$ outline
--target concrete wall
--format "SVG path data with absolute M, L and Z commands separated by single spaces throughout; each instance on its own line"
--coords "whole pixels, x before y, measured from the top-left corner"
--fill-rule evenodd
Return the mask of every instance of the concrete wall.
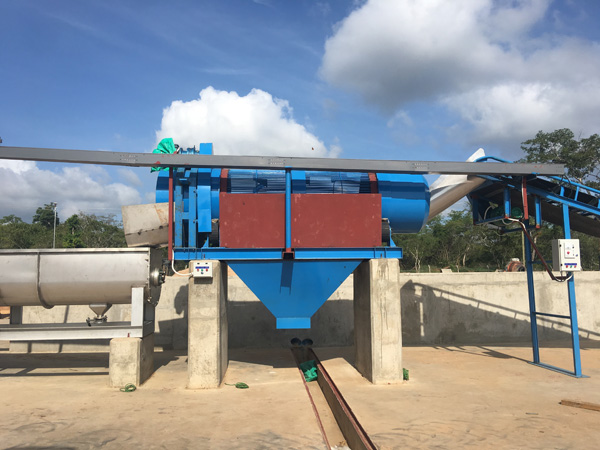
M 526 275 L 522 273 L 474 273 L 420 274 L 400 273 L 399 296 L 402 308 L 403 345 L 420 344 L 486 344 L 516 342 L 530 343 L 530 335 Z M 312 328 L 308 330 L 276 330 L 274 318 L 266 308 L 236 276 L 229 273 L 229 348 L 252 347 L 287 347 L 292 337 L 311 337 L 318 346 L 353 346 L 353 284 L 351 275 L 312 318 Z M 155 345 L 167 349 L 185 349 L 187 345 L 187 278 L 168 278 L 163 288 L 159 305 L 156 310 L 157 322 Z M 583 272 L 576 275 L 576 289 L 581 337 L 600 341 L 600 272 Z M 538 311 L 568 315 L 566 284 L 553 282 L 544 273 L 535 273 Z M 92 314 L 89 308 L 70 306 L 46 310 L 40 307 L 24 307 L 24 323 L 76 321 L 82 322 Z M 74 344 L 33 344 L 29 347 L 35 351 L 108 351 L 107 342 L 78 343 Z M 540 318 L 540 340 L 568 338 L 565 320 Z M 109 320 L 128 320 L 130 307 L 126 305 L 116 305 L 108 312 Z
M 527 292 L 526 273 L 452 273 L 448 274 L 401 274 L 402 321 L 404 344 L 428 344 L 530 342 L 529 306 Z M 575 281 L 580 337 L 600 340 L 600 305 L 596 300 L 600 294 L 600 272 L 583 272 L 575 275 Z M 538 312 L 569 315 L 567 284 L 551 281 L 546 273 L 535 273 L 536 303 Z M 569 337 L 568 320 L 538 317 L 539 333 L 540 340 L 548 339 L 555 340 Z

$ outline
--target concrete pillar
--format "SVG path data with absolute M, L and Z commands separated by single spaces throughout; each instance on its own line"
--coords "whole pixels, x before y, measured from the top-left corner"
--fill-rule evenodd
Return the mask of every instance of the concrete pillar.
M 215 388 L 221 384 L 228 366 L 228 331 L 227 308 L 227 265 L 219 261 L 212 261 L 213 269 L 213 278 L 190 278 L 188 296 L 188 389 Z
M 151 376 L 154 371 L 154 360 L 153 356 L 154 348 L 154 335 L 153 333 L 143 338 L 115 338 L 110 341 L 109 372 L 109 382 L 112 387 L 122 387 L 130 383 L 140 386 Z
M 354 320 L 355 364 L 358 371 L 366 378 L 374 384 L 397 383 L 403 380 L 402 356 L 401 302 L 400 297 L 399 263 L 397 259 L 373 259 L 362 262 L 354 272 Z

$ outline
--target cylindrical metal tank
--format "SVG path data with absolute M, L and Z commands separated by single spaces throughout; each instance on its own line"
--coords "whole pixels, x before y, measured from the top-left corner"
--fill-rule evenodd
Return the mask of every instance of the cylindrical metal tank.
M 414 233 L 419 231 L 425 223 L 429 214 L 430 191 L 427 181 L 422 175 L 408 174 L 394 174 L 376 173 L 376 180 L 378 191 L 382 197 L 382 217 L 389 219 L 392 230 L 399 233 Z M 333 193 L 338 194 L 359 194 L 372 192 L 372 181 L 367 173 L 347 172 L 311 171 L 292 170 L 292 193 L 309 194 Z M 285 170 L 263 170 L 235 169 L 228 171 L 226 188 L 228 193 L 256 194 L 285 193 Z M 219 213 L 217 200 L 221 185 L 219 179 L 221 172 L 213 170 L 210 179 L 212 219 L 219 219 Z M 168 173 L 160 173 L 157 182 L 156 202 L 168 202 Z M 186 185 L 183 189 L 183 210 L 188 211 Z M 205 179 L 201 179 L 204 184 L 209 182 Z
M 382 217 L 388 219 L 393 233 L 414 233 L 419 232 L 426 222 L 429 213 L 430 203 L 430 193 L 428 183 L 422 175 L 406 174 L 393 174 L 377 173 L 378 188 L 382 198 Z
M 0 250 L 0 306 L 43 306 L 50 308 L 56 305 L 88 305 L 94 303 L 127 304 L 131 302 L 131 288 L 136 287 L 144 287 L 145 297 L 148 301 L 157 302 L 160 294 L 162 257 L 159 250 L 147 248 L 127 248 L 107 249 L 94 249 Z

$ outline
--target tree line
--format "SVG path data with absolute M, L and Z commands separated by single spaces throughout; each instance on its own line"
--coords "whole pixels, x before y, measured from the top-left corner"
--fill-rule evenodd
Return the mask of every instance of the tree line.
M 56 216 L 56 238 L 54 238 L 55 215 L 53 205 L 47 204 L 37 209 L 31 224 L 14 215 L 4 216 L 0 221 L 0 248 L 11 249 L 52 248 L 55 240 L 55 248 L 110 248 L 127 247 L 122 224 L 116 220 L 114 215 L 99 216 L 81 212 L 61 222 L 60 217 Z
M 400 262 L 402 270 L 418 272 L 435 272 L 442 268 L 450 268 L 454 271 L 492 271 L 504 269 L 513 257 L 523 261 L 523 234 L 519 231 L 502 233 L 498 230 L 484 226 L 473 226 L 471 210 L 451 211 L 446 217 L 438 216 L 428 222 L 420 232 L 415 234 L 393 234 L 394 243 L 403 249 L 403 258 Z M 577 232 L 572 232 L 572 237 L 580 240 L 580 250 L 583 270 L 599 270 L 600 239 Z M 546 222 L 542 228 L 531 232 L 532 237 L 545 260 L 552 260 L 552 240 L 563 238 L 563 228 Z M 535 265 L 536 271 L 543 268 L 539 265 Z M 509 230 L 521 230 L 516 228 L 508 227 Z

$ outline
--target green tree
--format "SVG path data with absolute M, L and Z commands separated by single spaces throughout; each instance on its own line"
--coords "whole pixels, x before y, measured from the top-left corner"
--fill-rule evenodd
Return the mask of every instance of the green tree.
M 70 217 L 62 224 L 58 224 L 56 232 L 56 239 L 57 247 L 68 248 L 78 248 L 87 247 L 91 248 L 108 247 L 126 247 L 122 224 L 115 220 L 115 216 L 98 216 L 81 213 Z M 43 211 L 38 216 L 38 222 L 30 224 L 13 215 L 3 217 L 0 221 L 0 248 L 11 249 L 48 248 L 52 247 L 53 237 L 53 222 L 54 218 L 52 209 L 52 226 L 43 225 L 45 215 Z M 38 208 L 39 212 L 48 208 Z
M 85 248 L 112 248 L 127 247 L 124 232 L 121 223 L 115 220 L 115 215 L 97 216 L 93 214 L 89 214 L 79 213 L 79 219 L 81 226 L 81 240 Z
M 1 219 L 0 220 L 0 224 L 4 225 L 9 224 L 11 224 L 24 223 L 24 222 L 21 218 L 14 215 L 7 215 L 9 216 L 5 216 Z
M 49 246 L 47 242 L 52 242 L 51 230 L 46 229 L 39 224 L 31 224 L 25 223 L 21 218 L 11 215 L 0 219 L 0 248 L 12 249 L 44 248 Z
M 570 129 L 564 128 L 547 133 L 542 131 L 538 132 L 535 137 L 522 143 L 521 148 L 526 154 L 524 161 L 528 162 L 551 163 L 557 163 L 564 164 L 567 170 L 567 175 L 577 181 L 595 187 L 600 187 L 600 174 L 599 170 L 600 160 L 600 136 L 595 134 L 587 138 L 576 139 L 574 134 Z
M 62 239 L 64 249 L 65 248 L 82 248 L 85 246 L 83 241 L 81 238 L 82 228 L 81 221 L 78 215 L 72 215 L 64 223 L 61 231 L 65 233 Z
M 60 224 L 60 220 L 57 215 L 55 219 L 55 207 L 51 204 L 45 204 L 44 207 L 38 207 L 32 221 L 34 223 L 38 223 L 46 228 L 54 228 L 56 219 L 56 225 Z
M 395 244 L 402 247 L 404 252 L 403 258 L 400 262 L 402 268 L 406 270 L 413 270 L 419 273 L 423 265 L 438 265 L 435 257 L 440 243 L 433 233 L 433 229 L 442 219 L 438 216 L 427 223 L 423 229 L 419 233 L 413 234 L 394 234 L 393 237 Z

